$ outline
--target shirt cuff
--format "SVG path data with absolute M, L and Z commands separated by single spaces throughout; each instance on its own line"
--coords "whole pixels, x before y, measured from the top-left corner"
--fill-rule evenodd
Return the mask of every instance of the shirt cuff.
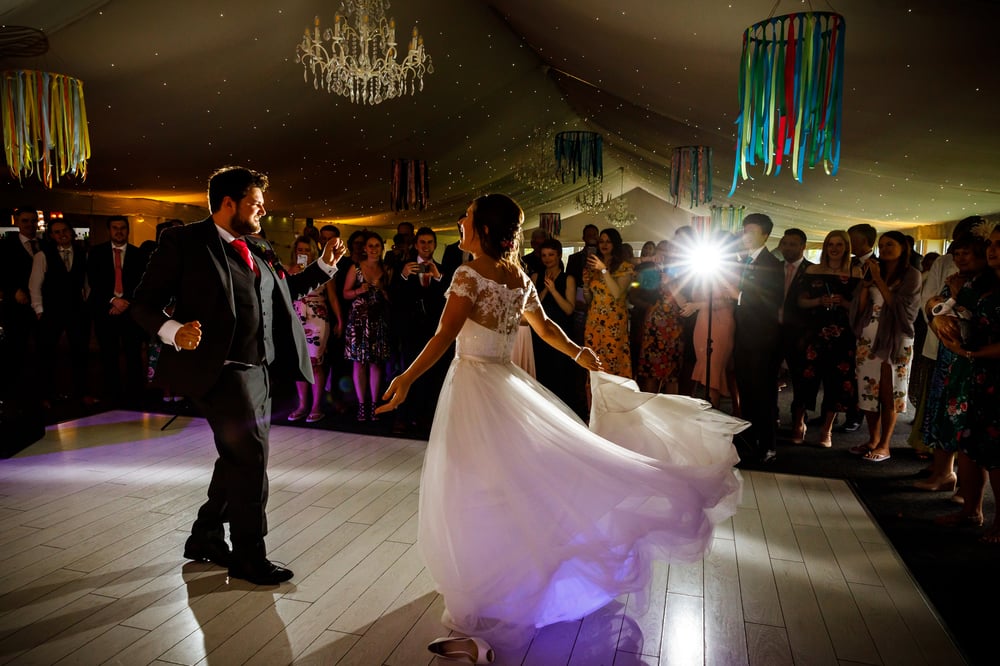
M 183 325 L 178 321 L 170 319 L 163 323 L 158 331 L 158 335 L 163 343 L 171 345 L 178 351 L 180 351 L 180 347 L 176 344 L 175 339 L 176 334 Z
M 326 263 L 321 255 L 317 260 L 316 263 L 329 277 L 333 277 L 337 271 L 337 265 L 330 265 Z

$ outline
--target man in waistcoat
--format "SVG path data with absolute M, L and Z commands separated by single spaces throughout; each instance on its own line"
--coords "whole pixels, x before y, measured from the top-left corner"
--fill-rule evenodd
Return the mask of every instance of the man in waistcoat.
M 275 585 L 290 579 L 294 572 L 268 561 L 265 550 L 268 446 L 272 388 L 278 382 L 314 381 L 304 333 L 291 303 L 330 279 L 346 249 L 338 238 L 325 244 L 321 258 L 296 275 L 286 274 L 269 243 L 257 236 L 265 211 L 263 194 L 268 185 L 267 176 L 243 167 L 224 167 L 210 177 L 208 192 L 210 217 L 200 222 L 164 231 L 130 307 L 133 318 L 151 335 L 158 335 L 165 345 L 157 370 L 157 378 L 192 400 L 212 428 L 218 454 L 206 501 L 199 510 L 184 552 L 185 557 L 228 567 L 230 577 L 245 579 L 257 585 Z M 229 522 L 232 551 L 224 539 L 223 522 Z M 175 307 L 170 318 L 162 310 L 171 301 Z

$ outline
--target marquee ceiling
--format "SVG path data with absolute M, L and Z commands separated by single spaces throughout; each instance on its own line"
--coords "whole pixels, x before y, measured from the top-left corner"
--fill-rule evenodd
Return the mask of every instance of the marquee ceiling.
M 512 194 L 528 212 L 528 227 L 542 210 L 572 215 L 579 182 L 541 191 L 528 189 L 511 175 L 513 167 L 535 148 L 533 133 L 579 128 L 604 135 L 606 187 L 614 195 L 638 187 L 666 200 L 671 150 L 678 145 L 702 144 L 714 147 L 714 205 L 738 205 L 771 214 L 779 228 L 799 225 L 812 235 L 865 220 L 880 228 L 905 228 L 1000 212 L 1000 133 L 995 128 L 1000 91 L 995 30 L 1000 21 L 1000 3 L 984 0 L 837 0 L 832 6 L 847 22 L 842 161 L 835 177 L 809 170 L 800 184 L 787 172 L 740 183 L 731 199 L 738 68 L 743 29 L 769 15 L 808 10 L 829 11 L 832 3 L 758 0 L 396 0 L 390 9 L 401 35 L 417 23 L 435 64 L 422 92 L 371 107 L 315 90 L 295 61 L 295 46 L 316 15 L 330 25 L 339 1 L 135 0 L 5 0 L 0 3 L 0 23 L 43 28 L 50 38 L 50 53 L 36 58 L 3 58 L 2 67 L 55 70 L 84 80 L 93 152 L 85 183 L 62 183 L 62 201 L 108 202 L 126 213 L 147 199 L 203 205 L 206 176 L 217 166 L 242 163 L 270 174 L 268 204 L 273 215 L 390 228 L 403 219 L 450 230 L 471 197 L 493 190 Z M 426 159 L 430 166 L 430 203 L 426 211 L 389 211 L 389 162 L 398 157 Z M 49 196 L 33 182 L 0 181 L 0 198 L 6 204 Z

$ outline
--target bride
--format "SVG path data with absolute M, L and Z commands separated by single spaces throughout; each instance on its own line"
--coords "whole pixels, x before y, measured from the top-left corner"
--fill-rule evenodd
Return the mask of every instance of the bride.
M 686 397 L 641 393 L 632 381 L 602 373 L 600 360 L 591 349 L 577 346 L 545 315 L 532 282 L 519 268 L 518 260 L 523 211 L 510 197 L 494 193 L 474 200 L 460 224 L 462 248 L 474 257 L 455 272 L 438 330 L 409 368 L 390 383 L 378 412 L 396 409 L 405 399 L 414 381 L 437 361 L 457 337 L 456 354 L 442 388 L 422 470 L 418 539 L 425 563 L 445 601 L 444 625 L 471 638 L 440 639 L 428 646 L 435 653 L 482 664 L 493 660 L 489 643 L 502 648 L 525 645 L 536 629 L 553 623 L 580 619 L 624 593 L 643 591 L 649 583 L 653 558 L 685 563 L 703 558 L 711 541 L 714 524 L 734 514 L 741 489 L 732 437 L 748 424 L 712 410 L 707 403 Z M 542 385 L 510 361 L 521 314 L 544 341 L 591 371 L 594 397 L 589 427 Z

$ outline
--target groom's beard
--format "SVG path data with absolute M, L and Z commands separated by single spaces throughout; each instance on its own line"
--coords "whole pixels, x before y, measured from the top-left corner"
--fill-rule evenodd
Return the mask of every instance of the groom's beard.
M 259 232 L 261 227 L 258 219 L 241 217 L 238 212 L 231 222 L 231 227 L 238 237 L 250 234 L 255 234 Z

